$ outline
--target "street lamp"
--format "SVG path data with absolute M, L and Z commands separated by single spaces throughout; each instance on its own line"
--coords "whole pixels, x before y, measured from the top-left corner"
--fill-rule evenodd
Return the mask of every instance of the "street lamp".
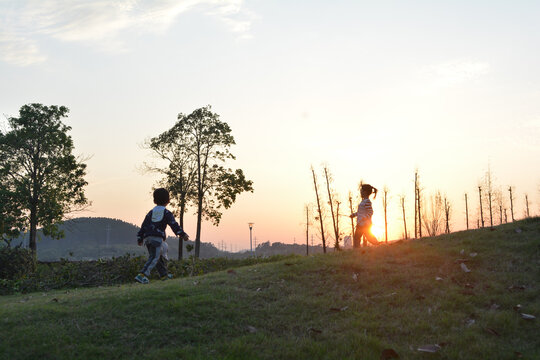
M 250 247 L 251 253 L 253 253 L 252 242 L 252 229 L 254 224 L 255 223 L 252 222 L 248 223 L 250 231 Z

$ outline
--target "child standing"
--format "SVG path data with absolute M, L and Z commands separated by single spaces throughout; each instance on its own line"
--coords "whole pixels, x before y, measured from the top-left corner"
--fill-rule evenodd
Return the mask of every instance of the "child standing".
M 378 245 L 379 243 L 376 238 L 371 232 L 372 221 L 371 218 L 373 214 L 372 204 L 369 198 L 373 192 L 375 198 L 378 190 L 369 184 L 361 184 L 361 194 L 362 200 L 358 206 L 357 212 L 350 215 L 351 218 L 357 217 L 357 223 L 353 238 L 353 244 L 354 248 L 360 247 L 362 236 L 364 236 L 364 246 L 366 246 L 366 240 L 374 245 Z
M 169 192 L 163 188 L 159 188 L 154 191 L 153 198 L 156 205 L 146 216 L 140 229 L 137 235 L 138 245 L 142 247 L 143 241 L 148 250 L 149 256 L 148 260 L 140 272 L 135 278 L 136 281 L 145 284 L 149 282 L 149 277 L 152 269 L 156 266 L 160 258 L 162 245 L 166 237 L 165 229 L 168 224 L 175 234 L 185 241 L 190 237 L 182 230 L 171 212 L 164 207 L 170 202 Z

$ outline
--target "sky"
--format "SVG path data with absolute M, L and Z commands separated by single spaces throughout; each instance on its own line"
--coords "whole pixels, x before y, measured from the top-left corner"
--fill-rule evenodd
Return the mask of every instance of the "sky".
M 158 178 L 143 171 L 143 163 L 154 161 L 150 152 L 142 147 L 145 140 L 171 128 L 180 112 L 186 114 L 208 104 L 231 128 L 237 144 L 231 150 L 238 158 L 228 166 L 242 169 L 254 183 L 254 193 L 242 194 L 232 208 L 226 211 L 219 227 L 203 224 L 202 241 L 227 244 L 230 251 L 249 248 L 249 221 L 254 223 L 253 235 L 259 242 L 305 243 L 304 205 L 316 202 L 310 167 L 314 167 L 323 187 L 322 167 L 325 163 L 332 173 L 334 189 L 347 207 L 349 190 L 356 196 L 360 180 L 388 190 L 389 239 L 401 238 L 403 220 L 398 197 L 404 194 L 409 232 L 413 227 L 414 172 L 417 168 L 426 198 L 439 191 L 447 196 L 452 206 L 451 229 L 465 229 L 464 194 L 468 192 L 471 224 L 477 220 L 478 186 L 489 168 L 496 188 L 501 188 L 508 208 L 508 186 L 514 186 L 516 217 L 523 217 L 527 193 L 532 214 L 540 214 L 540 21 L 540 1 L 335 1 L 191 0 L 163 1 L 0 0 L 0 111 L 5 117 L 16 116 L 22 104 L 66 105 L 71 111 L 65 122 L 70 126 L 76 154 L 87 158 L 87 195 L 92 204 L 84 216 L 112 217 L 139 225 L 152 205 L 151 190 Z M 384 222 L 380 194 L 374 201 L 374 232 L 380 237 Z M 195 217 L 191 209 L 187 216 L 186 233 L 195 236 Z M 350 229 L 350 221 L 343 216 L 342 228 Z M 320 242 L 313 226 L 314 243 Z

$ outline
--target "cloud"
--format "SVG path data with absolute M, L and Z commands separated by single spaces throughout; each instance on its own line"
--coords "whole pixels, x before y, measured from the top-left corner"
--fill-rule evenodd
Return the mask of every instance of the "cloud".
M 24 66 L 44 61 L 46 58 L 41 52 L 38 45 L 40 40 L 50 38 L 66 42 L 76 42 L 87 43 L 93 46 L 110 51 L 126 51 L 126 46 L 122 40 L 122 35 L 134 32 L 143 34 L 150 33 L 158 34 L 166 32 L 177 20 L 180 15 L 190 11 L 200 11 L 223 22 L 228 30 L 235 33 L 241 38 L 248 37 L 254 15 L 244 9 L 243 0 L 123 0 L 116 1 L 100 0 L 27 0 L 0 2 L 0 60 L 13 64 Z
M 46 60 L 46 56 L 40 53 L 37 45 L 33 40 L 6 33 L 0 33 L 0 61 L 5 61 L 3 62 L 24 66 L 42 62 Z
M 490 72 L 490 63 L 467 60 L 456 60 L 426 67 L 420 72 L 429 82 L 438 87 L 450 87 L 474 80 Z

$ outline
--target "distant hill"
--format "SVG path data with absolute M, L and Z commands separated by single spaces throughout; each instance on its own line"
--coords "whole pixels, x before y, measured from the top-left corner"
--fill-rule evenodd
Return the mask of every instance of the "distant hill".
M 56 261 L 62 258 L 72 260 L 94 260 L 100 258 L 108 258 L 120 256 L 127 254 L 146 255 L 146 248 L 137 246 L 136 235 L 140 227 L 118 219 L 99 217 L 82 217 L 65 221 L 59 228 L 65 232 L 65 237 L 58 240 L 43 235 L 42 231 L 38 231 L 37 252 L 39 261 Z M 255 251 L 255 256 L 266 256 L 292 254 L 304 255 L 306 251 L 305 245 L 264 242 L 258 245 Z M 200 258 L 222 257 L 239 258 L 251 256 L 249 252 L 232 253 L 220 250 L 210 243 L 201 242 Z M 169 256 L 173 259 L 177 258 L 179 240 L 175 237 L 168 237 L 169 249 Z M 22 244 L 27 247 L 29 234 L 25 233 L 12 242 L 12 246 Z M 322 246 L 309 246 L 309 254 L 322 253 Z M 184 242 L 184 258 L 188 254 L 185 247 L 188 243 L 193 245 L 193 241 Z
M 65 237 L 58 240 L 43 235 L 42 231 L 38 231 L 37 252 L 39 261 L 55 261 L 61 258 L 72 260 L 91 260 L 99 258 L 107 258 L 125 255 L 127 253 L 137 255 L 146 255 L 146 248 L 137 245 L 136 237 L 139 227 L 121 220 L 101 217 L 83 217 L 65 221 L 59 228 L 65 232 Z M 221 251 L 209 243 L 201 243 L 201 258 L 227 256 L 231 253 Z M 178 250 L 178 239 L 174 237 L 168 237 L 170 258 L 177 258 Z M 26 233 L 13 241 L 13 247 L 19 244 L 28 245 L 28 234 Z M 184 257 L 187 253 L 185 246 L 193 241 L 184 242 Z

